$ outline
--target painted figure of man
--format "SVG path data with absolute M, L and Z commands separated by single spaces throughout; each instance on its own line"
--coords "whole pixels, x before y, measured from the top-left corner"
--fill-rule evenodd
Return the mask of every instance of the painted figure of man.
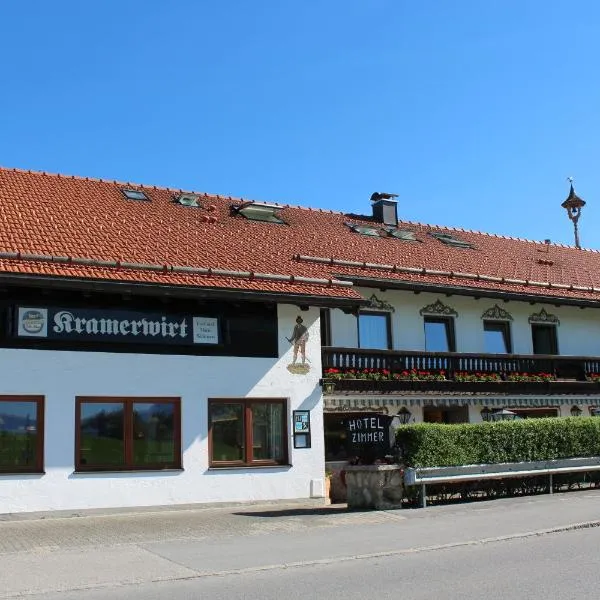
M 293 345 L 293 360 L 292 364 L 296 364 L 298 351 L 300 351 L 303 366 L 306 362 L 306 354 L 305 349 L 308 338 L 309 337 L 308 330 L 303 324 L 303 319 L 298 315 L 291 337 L 286 339 Z

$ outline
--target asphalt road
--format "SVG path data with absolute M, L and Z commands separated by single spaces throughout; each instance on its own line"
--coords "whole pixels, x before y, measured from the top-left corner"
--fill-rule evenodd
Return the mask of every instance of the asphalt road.
M 406 598 L 411 600 L 454 599 L 467 600 L 476 599 L 579 600 L 600 598 L 600 528 L 566 531 L 516 539 L 486 541 L 475 544 L 435 549 L 428 548 L 407 553 L 376 557 L 356 556 L 350 559 L 337 558 L 318 564 L 243 570 L 238 572 L 171 580 L 162 582 L 51 594 L 35 595 L 39 600 L 186 600 L 190 599 L 231 600 L 239 599 L 250 600 L 333 598 L 375 600 Z

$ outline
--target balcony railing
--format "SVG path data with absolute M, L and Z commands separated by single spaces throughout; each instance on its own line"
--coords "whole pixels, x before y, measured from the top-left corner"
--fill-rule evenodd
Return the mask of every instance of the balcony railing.
M 592 381 L 591 375 L 600 373 L 600 357 L 584 357 L 580 356 L 442 353 L 411 351 L 391 351 L 330 347 L 322 347 L 323 378 L 327 379 L 327 370 L 334 369 L 346 374 L 335 382 L 335 390 L 372 391 L 402 391 L 406 390 L 520 393 L 591 393 L 600 392 L 600 382 Z M 390 374 L 379 379 L 359 376 L 355 379 L 349 374 L 350 370 L 360 371 L 373 370 L 379 373 L 385 372 Z M 419 380 L 418 374 L 411 379 L 400 379 L 401 374 L 413 372 L 428 373 L 429 377 L 443 373 L 443 380 Z M 465 374 L 497 375 L 499 381 L 460 381 Z M 521 381 L 510 381 L 526 373 L 532 377 L 544 374 L 545 381 L 527 381 L 525 376 Z

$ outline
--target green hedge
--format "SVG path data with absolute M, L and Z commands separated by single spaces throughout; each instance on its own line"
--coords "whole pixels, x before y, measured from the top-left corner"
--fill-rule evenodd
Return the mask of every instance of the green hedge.
M 408 466 L 419 467 L 452 466 L 476 464 L 533 461 L 592 456 L 600 456 L 600 417 L 568 417 L 563 418 L 528 419 L 490 423 L 464 424 L 419 424 L 402 426 L 397 429 L 396 440 L 402 456 L 402 461 Z

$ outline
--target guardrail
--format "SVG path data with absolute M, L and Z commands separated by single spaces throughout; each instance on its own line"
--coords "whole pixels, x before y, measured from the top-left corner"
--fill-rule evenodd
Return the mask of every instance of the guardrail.
M 424 509 L 427 505 L 426 485 L 440 483 L 451 483 L 469 481 L 548 475 L 549 493 L 553 494 L 553 475 L 561 473 L 571 473 L 591 471 L 600 471 L 600 457 L 586 457 L 555 460 L 512 463 L 490 464 L 443 467 L 415 468 L 405 468 L 404 481 L 405 485 L 421 485 L 421 505 Z

